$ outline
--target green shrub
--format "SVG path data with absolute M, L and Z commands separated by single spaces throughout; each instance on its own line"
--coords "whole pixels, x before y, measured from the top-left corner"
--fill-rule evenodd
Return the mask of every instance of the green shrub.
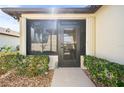
M 10 46 L 4 46 L 0 48 L 0 51 L 3 52 L 11 52 L 12 51 L 12 47 Z
M 90 73 L 93 80 L 97 81 L 97 83 L 102 84 L 105 86 L 109 86 L 113 87 L 117 86 L 121 87 L 119 86 L 124 86 L 124 65 L 122 65 L 115 63 L 110 62 L 107 60 L 99 58 L 93 57 L 95 56 L 91 56 L 87 55 L 89 56 L 84 56 L 84 65 L 86 66 Z
M 30 55 L 26 57 L 23 61 L 18 64 L 17 73 L 19 75 L 25 76 L 32 77 L 44 74 L 47 70 L 48 72 L 48 69 L 49 57 L 45 55 Z
M 36 55 L 32 56 L 34 55 L 26 56 L 21 55 L 17 52 L 0 52 L 0 75 L 5 73 L 12 69 L 15 69 L 16 67 L 17 74 L 25 76 L 33 77 L 39 75 L 44 74 L 47 70 L 48 72 L 48 69 L 49 57 L 45 55 Z
M 3 74 L 12 69 L 15 68 L 18 63 L 18 62 L 23 61 L 21 60 L 25 57 L 16 52 L 0 52 L 0 75 Z

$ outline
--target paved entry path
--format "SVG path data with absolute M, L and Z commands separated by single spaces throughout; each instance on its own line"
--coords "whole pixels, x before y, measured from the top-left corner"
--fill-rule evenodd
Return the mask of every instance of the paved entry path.
M 59 69 L 55 69 L 53 78 L 51 86 L 54 87 L 95 87 L 95 86 L 92 82 L 83 71 L 81 68 L 57 68 Z

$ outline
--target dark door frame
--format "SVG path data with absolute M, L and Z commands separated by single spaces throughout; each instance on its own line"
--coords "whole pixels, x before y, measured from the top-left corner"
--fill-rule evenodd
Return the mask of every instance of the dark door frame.
M 82 22 L 82 20 L 59 20 L 58 23 L 58 27 L 57 25 L 58 29 L 58 66 L 61 67 L 68 67 L 63 65 L 62 64 L 62 56 L 61 47 L 61 43 L 62 39 L 61 41 L 61 36 L 63 36 L 61 32 L 61 26 L 65 25 L 66 26 L 70 26 L 68 25 L 72 26 L 80 28 L 79 29 L 79 30 L 77 33 L 76 31 L 77 35 L 76 33 L 77 41 L 77 46 L 76 53 L 77 57 L 76 62 L 77 60 L 77 65 L 73 66 L 76 67 L 80 67 L 80 32 L 79 31 L 82 30 L 81 25 L 84 25 L 80 22 Z

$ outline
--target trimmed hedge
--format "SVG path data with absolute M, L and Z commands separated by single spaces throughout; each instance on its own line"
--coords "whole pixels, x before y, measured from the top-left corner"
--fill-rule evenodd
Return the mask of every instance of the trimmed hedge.
M 40 75 L 45 74 L 45 72 L 47 72 L 49 67 L 48 66 L 49 61 L 49 57 L 45 55 L 31 55 L 27 56 L 22 62 L 19 62 L 17 69 L 17 73 L 20 75 L 25 76 L 32 77 Z
M 91 78 L 97 82 L 99 84 L 101 84 L 105 86 L 117 87 L 121 87 L 124 86 L 124 65 L 122 65 L 108 61 L 108 60 L 103 59 L 92 56 L 91 56 L 87 55 L 89 56 L 84 56 L 84 66 L 86 66 L 91 75 Z
M 8 71 L 16 67 L 17 63 L 21 61 L 23 61 L 21 60 L 25 57 L 21 55 L 17 52 L 0 52 L 0 75 L 4 74 Z

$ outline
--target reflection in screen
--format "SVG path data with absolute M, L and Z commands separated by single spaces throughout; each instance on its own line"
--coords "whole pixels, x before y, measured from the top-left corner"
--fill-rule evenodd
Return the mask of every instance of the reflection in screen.
M 56 45 L 57 41 L 57 32 L 56 25 L 56 21 L 33 21 L 31 24 L 30 30 L 31 32 L 31 51 L 34 53 L 42 53 L 47 54 L 52 53 L 52 54 L 57 52 L 57 43 Z

